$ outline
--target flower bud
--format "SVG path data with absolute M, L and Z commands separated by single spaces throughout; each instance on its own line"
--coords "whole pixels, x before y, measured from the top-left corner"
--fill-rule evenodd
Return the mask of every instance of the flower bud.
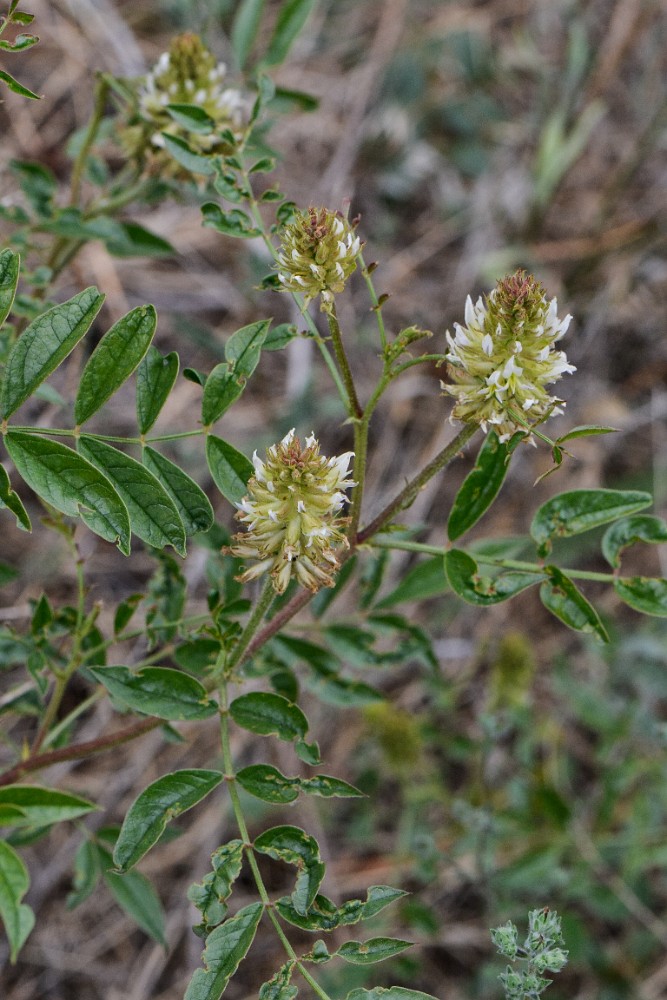
M 229 551 L 237 557 L 255 559 L 257 563 L 243 572 L 239 579 L 245 582 L 270 573 L 276 593 L 283 593 L 293 577 L 303 586 L 314 592 L 323 586 L 333 586 L 335 575 L 339 567 L 338 552 L 348 544 L 343 529 L 348 519 L 338 516 L 346 499 L 342 491 L 355 484 L 346 478 L 352 453 L 329 459 L 321 455 L 318 442 L 312 435 L 307 438 L 304 448 L 292 429 L 280 443 L 267 448 L 265 463 L 255 453 L 253 457 L 255 473 L 248 483 L 248 494 L 238 505 L 237 519 L 246 525 L 246 531 L 235 535 Z
M 468 295 L 465 311 L 465 326 L 454 324 L 455 335 L 446 334 L 450 350 L 446 356 L 451 383 L 442 383 L 443 390 L 457 400 L 451 419 L 479 424 L 486 433 L 489 426 L 496 431 L 501 441 L 554 413 L 562 412 L 563 401 L 550 395 L 545 386 L 576 370 L 567 360 L 565 353 L 554 349 L 554 345 L 567 331 L 572 316 L 558 320 L 556 298 L 548 302 L 543 286 L 523 270 L 501 280 L 483 303 L 481 296 L 474 305 Z
M 187 172 L 162 150 L 165 144 L 163 133 L 184 139 L 195 152 L 229 154 L 235 150 L 228 136 L 222 137 L 220 132 L 232 133 L 236 144 L 242 142 L 249 117 L 249 102 L 240 90 L 225 86 L 226 66 L 218 62 L 196 34 L 186 33 L 173 39 L 169 51 L 162 54 L 153 68 L 142 80 L 136 94 L 136 108 L 132 121 L 121 133 L 121 139 L 132 156 L 147 160 L 153 170 L 179 175 Z M 194 105 L 204 110 L 215 125 L 210 132 L 196 132 L 184 129 L 174 120 L 166 109 L 169 104 Z
M 281 238 L 281 248 L 278 254 L 278 277 L 283 289 L 303 295 L 306 304 L 320 295 L 322 299 L 321 307 L 324 312 L 330 310 L 334 295 L 343 291 L 345 283 L 356 267 L 356 260 L 361 250 L 362 243 L 354 233 L 354 228 L 342 214 L 325 209 L 311 207 L 306 211 L 298 213 L 294 221 L 285 226 Z

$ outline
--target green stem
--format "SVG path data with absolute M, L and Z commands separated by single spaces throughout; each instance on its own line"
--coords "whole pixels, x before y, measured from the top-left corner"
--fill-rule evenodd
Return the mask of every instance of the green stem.
M 191 431 L 163 434 L 144 438 L 140 437 L 125 437 L 86 432 L 86 436 L 92 439 L 122 444 L 140 445 L 177 440 L 201 436 L 206 433 L 204 428 L 198 428 Z M 8 425 L 7 430 L 31 433 L 36 435 L 62 437 L 73 437 L 77 438 L 81 435 L 77 430 L 71 429 L 48 427 L 41 427 L 30 425 Z
M 272 580 L 268 578 L 258 600 L 232 653 L 225 665 L 225 672 L 228 677 L 242 659 L 254 636 L 275 595 Z
M 424 544 L 405 540 L 388 538 L 374 540 L 370 543 L 376 548 L 402 550 L 436 556 L 444 556 L 447 550 L 440 546 Z M 488 557 L 473 552 L 472 556 L 478 564 L 495 566 L 500 568 L 539 573 L 544 569 L 543 564 L 517 560 Z M 606 583 L 615 581 L 615 574 L 566 568 L 561 571 L 570 578 Z
M 362 418 L 364 412 L 359 402 L 350 366 L 344 347 L 334 302 L 327 310 L 327 320 L 337 362 L 343 378 L 347 400 L 347 409 L 351 418 L 358 420 Z
M 394 517 L 412 503 L 421 489 L 439 472 L 447 466 L 474 435 L 478 429 L 477 425 L 471 424 L 466 424 L 450 443 L 444 447 L 426 467 L 406 485 L 406 486 L 368 526 L 358 533 L 356 540 L 357 544 L 362 544 L 370 539 Z
M 104 76 L 98 76 L 95 88 L 95 95 L 93 111 L 84 138 L 73 166 L 71 185 L 70 205 L 75 206 L 79 204 L 83 174 L 89 153 L 96 138 L 104 115 L 104 111 L 109 90 L 109 85 Z
M 298 958 L 277 917 L 259 869 L 243 812 L 236 781 L 230 741 L 227 688 L 227 680 L 223 678 L 220 685 L 221 715 L 221 742 L 224 768 L 233 811 L 240 834 L 244 844 L 245 853 L 262 903 L 287 954 L 299 970 L 301 974 L 321 1000 L 332 1000 L 313 978 Z M 224 667 L 220 662 L 219 667 Z
M 373 307 L 377 322 L 383 351 L 387 348 L 387 338 L 386 331 L 382 314 L 382 309 L 371 276 L 371 272 L 366 265 L 362 254 L 359 254 L 359 261 L 363 278 L 364 278 Z
M 86 593 L 83 569 L 83 561 L 72 536 L 68 540 L 75 557 L 75 569 L 77 584 L 77 613 L 73 633 L 72 647 L 69 660 L 64 670 L 56 675 L 55 685 L 31 748 L 31 755 L 36 754 L 46 739 L 53 724 L 70 680 L 81 664 L 81 653 L 83 640 L 89 629 L 86 624 L 85 613 L 85 597 Z

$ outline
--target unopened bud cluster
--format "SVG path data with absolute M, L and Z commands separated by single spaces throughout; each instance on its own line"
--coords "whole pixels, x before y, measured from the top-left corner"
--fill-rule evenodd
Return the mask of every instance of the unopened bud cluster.
M 465 326 L 454 324 L 455 335 L 446 334 L 450 350 L 446 355 L 451 383 L 443 383 L 443 389 L 457 400 L 451 418 L 479 424 L 485 432 L 490 426 L 502 441 L 508 440 L 512 434 L 546 418 L 549 414 L 562 412 L 563 401 L 550 395 L 545 387 L 576 369 L 567 362 L 565 353 L 553 347 L 567 331 L 572 316 L 558 319 L 556 299 L 548 300 L 541 284 L 521 270 L 502 279 L 484 301 L 480 297 L 474 305 L 469 295 L 465 309 Z
M 355 234 L 353 225 L 341 214 L 322 208 L 311 208 L 297 214 L 294 221 L 285 226 L 281 235 L 281 246 L 278 256 L 278 277 L 283 289 L 303 295 L 306 304 L 321 295 L 321 307 L 325 312 L 331 309 L 334 295 L 343 291 L 345 283 L 356 267 L 356 263 L 362 244 Z
M 343 491 L 354 484 L 347 478 L 352 452 L 331 459 L 321 455 L 318 442 L 312 435 L 306 438 L 304 447 L 292 429 L 279 443 L 268 448 L 265 462 L 253 455 L 254 475 L 248 482 L 248 494 L 238 506 L 237 518 L 246 525 L 246 531 L 235 535 L 229 551 L 238 558 L 258 560 L 238 578 L 245 582 L 270 573 L 275 591 L 283 594 L 292 578 L 311 591 L 333 585 L 339 565 L 339 552 L 348 545 L 343 529 L 348 521 L 339 515 L 346 498 Z
M 165 146 L 164 133 L 184 139 L 196 153 L 231 153 L 234 147 L 229 138 L 220 136 L 221 132 L 231 133 L 236 144 L 243 138 L 248 118 L 248 101 L 243 92 L 225 85 L 227 71 L 224 63 L 218 62 L 199 37 L 191 32 L 175 37 L 168 51 L 162 54 L 153 68 L 143 80 L 137 92 L 135 122 L 124 132 L 123 141 L 133 154 L 146 156 L 163 167 L 170 165 L 175 172 L 183 170 L 161 152 Z M 186 131 L 170 115 L 167 105 L 195 105 L 207 113 L 214 126 L 210 131 Z

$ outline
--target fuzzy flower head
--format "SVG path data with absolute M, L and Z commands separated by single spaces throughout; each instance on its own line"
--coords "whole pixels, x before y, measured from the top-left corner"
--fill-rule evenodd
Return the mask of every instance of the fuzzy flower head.
M 267 448 L 265 463 L 255 453 L 253 457 L 255 473 L 248 483 L 248 494 L 238 506 L 237 519 L 246 524 L 246 531 L 235 535 L 229 551 L 237 557 L 259 560 L 238 578 L 245 582 L 269 573 L 276 593 L 283 593 L 293 577 L 303 586 L 314 592 L 324 586 L 332 586 L 339 566 L 338 552 L 348 545 L 343 529 L 348 520 L 339 515 L 346 498 L 343 491 L 355 484 L 347 478 L 352 452 L 331 459 L 321 455 L 318 442 L 312 435 L 307 438 L 304 447 L 292 429 L 280 443 Z
M 162 132 L 185 140 L 196 153 L 231 153 L 244 136 L 249 116 L 248 98 L 239 90 L 225 85 L 226 66 L 215 58 L 198 36 L 192 33 L 186 33 L 174 38 L 169 50 L 161 55 L 153 68 L 142 80 L 136 95 L 136 115 L 133 123 L 125 129 L 122 139 L 131 155 L 146 156 L 152 165 L 178 172 L 183 170 L 163 151 L 165 144 Z M 193 105 L 205 111 L 213 123 L 212 130 L 198 132 L 183 129 L 170 115 L 167 105 Z
M 446 334 L 450 350 L 446 355 L 451 383 L 442 383 L 443 389 L 457 400 L 451 418 L 478 424 L 486 431 L 491 426 L 502 441 L 553 413 L 561 413 L 563 401 L 551 395 L 545 387 L 576 370 L 567 360 L 565 353 L 553 347 L 566 332 L 572 317 L 558 318 L 556 298 L 548 301 L 542 285 L 520 269 L 515 274 L 503 278 L 483 301 L 481 296 L 474 305 L 469 295 L 465 309 L 465 326 L 454 324 L 455 335 Z
M 334 295 L 343 291 L 345 283 L 356 267 L 356 261 L 363 245 L 354 233 L 354 226 L 342 214 L 322 208 L 311 208 L 298 214 L 293 222 L 285 226 L 281 235 L 281 247 L 278 257 L 278 277 L 283 290 L 299 293 L 304 297 L 306 304 L 318 296 L 322 297 L 321 309 L 327 311 L 331 310 Z

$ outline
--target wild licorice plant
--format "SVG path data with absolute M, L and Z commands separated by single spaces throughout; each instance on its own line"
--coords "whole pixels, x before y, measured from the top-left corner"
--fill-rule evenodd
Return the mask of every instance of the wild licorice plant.
M 27 532 L 32 523 L 20 495 L 26 487 L 43 506 L 45 525 L 62 535 L 76 565 L 77 597 L 74 606 L 54 607 L 45 593 L 35 603 L 28 632 L 3 628 L 4 671 L 25 665 L 26 673 L 4 699 L 4 709 L 19 718 L 19 739 L 6 735 L 10 760 L 0 778 L 0 822 L 8 832 L 0 844 L 0 911 L 14 961 L 32 928 L 35 915 L 23 901 L 30 879 L 18 848 L 58 823 L 81 819 L 96 803 L 27 779 L 58 761 L 84 759 L 161 727 L 173 735 L 174 723 L 219 720 L 221 768 L 189 768 L 165 774 L 138 794 L 119 831 L 82 832 L 71 905 L 89 897 L 100 879 L 156 941 L 165 937 L 155 890 L 134 868 L 175 819 L 210 795 L 231 804 L 239 835 L 213 851 L 210 868 L 188 894 L 202 916 L 195 930 L 205 942 L 202 962 L 189 983 L 185 1000 L 217 1000 L 261 929 L 278 934 L 286 961 L 260 990 L 260 1000 L 292 1000 L 300 977 L 318 998 L 330 999 L 316 978 L 316 966 L 336 958 L 363 966 L 400 954 L 410 943 L 386 936 L 347 941 L 331 953 L 322 935 L 365 921 L 404 894 L 382 884 L 339 906 L 319 892 L 325 870 L 315 837 L 294 825 L 273 826 L 251 839 L 239 789 L 267 803 L 288 804 L 300 795 L 359 796 L 354 786 L 325 773 L 298 698 L 295 667 L 300 664 L 340 694 L 365 687 L 340 676 L 334 655 L 291 629 L 296 615 L 309 607 L 316 623 L 331 613 L 337 596 L 381 550 L 401 549 L 439 559 L 452 591 L 475 607 L 491 606 L 535 586 L 545 607 L 568 627 L 606 639 L 603 622 L 574 580 L 608 582 L 623 602 L 644 613 L 667 616 L 667 580 L 621 576 L 621 555 L 633 543 L 667 541 L 667 524 L 641 512 L 652 503 L 646 492 L 594 489 L 563 492 L 537 509 L 529 530 L 537 551 L 533 562 L 470 552 L 461 541 L 496 499 L 515 450 L 526 443 L 547 442 L 557 468 L 570 441 L 609 429 L 582 425 L 552 442 L 541 428 L 562 405 L 550 388 L 573 369 L 558 345 L 568 326 L 538 281 L 521 271 L 501 279 L 485 298 L 470 299 L 444 351 L 418 352 L 427 330 L 387 330 L 358 224 L 330 207 L 299 208 L 257 178 L 275 166 L 258 136 L 272 112 L 274 89 L 266 74 L 239 89 L 226 86 L 225 72 L 196 36 L 184 35 L 139 82 L 99 78 L 92 119 L 75 143 L 69 203 L 57 205 L 55 177 L 43 166 L 15 164 L 22 202 L 0 208 L 13 237 L 0 256 L 1 429 L 9 472 L 0 465 L 0 503 Z M 157 237 L 119 214 L 135 202 L 194 190 L 207 192 L 202 221 L 226 236 L 263 239 L 275 265 L 264 286 L 295 297 L 305 329 L 260 319 L 228 336 L 224 361 L 207 374 L 185 370 L 202 389 L 200 424 L 189 430 L 152 433 L 179 374 L 179 357 L 153 347 L 157 313 L 151 304 L 134 308 L 108 328 L 84 365 L 73 400 L 62 400 L 63 427 L 31 426 L 16 420 L 21 407 L 36 396 L 58 399 L 45 382 L 92 329 L 104 296 L 93 287 L 57 303 L 56 279 L 90 240 L 101 239 L 112 253 L 165 251 Z M 311 428 L 296 428 L 252 460 L 215 432 L 222 417 L 241 395 L 258 364 L 298 336 L 312 337 L 347 413 L 351 445 L 345 454 L 325 457 Z M 378 402 L 402 374 L 418 365 L 442 366 L 444 397 L 453 397 L 454 438 L 408 484 L 399 485 L 371 523 L 363 518 L 369 429 Z M 147 591 L 117 605 L 112 635 L 103 635 L 74 533 L 78 521 L 129 557 L 133 534 L 156 555 L 159 567 Z M 527 965 L 502 975 L 506 995 L 537 998 L 566 961 L 556 914 L 535 910 L 523 947 L 512 924 L 496 929 L 493 939 L 505 958 Z M 475 465 L 455 495 L 442 545 L 422 545 L 396 524 L 424 485 L 447 470 L 474 436 L 483 437 Z M 360 398 L 336 304 L 353 272 L 362 274 L 377 325 L 378 379 L 368 398 Z M 209 595 L 207 615 L 188 615 L 185 579 L 168 546 L 182 557 L 188 537 L 224 539 L 224 570 Z M 385 662 L 413 654 L 433 660 L 428 637 L 401 617 L 373 609 L 379 580 L 366 585 L 361 644 L 385 639 Z M 200 486 L 161 449 L 182 437 L 202 444 L 211 478 L 236 512 L 240 530 L 231 538 L 213 523 L 212 505 Z M 265 763 L 236 768 L 230 735 L 234 727 L 287 742 L 313 774 L 294 778 Z M 552 541 L 609 524 L 601 544 L 610 573 L 583 572 L 551 563 Z M 88 431 L 88 423 L 132 376 L 136 382 L 136 437 Z M 104 696 L 124 719 L 91 742 L 77 740 L 79 724 Z M 263 855 L 291 865 L 297 874 L 291 895 L 272 900 L 259 867 Z M 270 41 L 265 66 L 283 59 L 300 25 L 285 15 Z M 109 135 L 109 97 L 125 162 L 112 172 L 99 151 L 101 137 Z M 347 1000 L 422 1000 L 427 994 L 401 987 L 352 990 Z M 146 657 L 129 665 L 115 663 L 115 651 L 126 639 L 146 635 Z M 234 910 L 233 885 L 245 866 L 255 883 L 257 900 Z M 64 697 L 76 675 L 90 692 L 75 709 L 63 713 Z M 298 954 L 290 940 L 290 926 L 316 935 L 312 949 Z M 4 25 L 26 21 L 14 1 Z M 319 304 L 325 333 L 307 307 Z M 2 565 L 5 582 L 15 572 Z

